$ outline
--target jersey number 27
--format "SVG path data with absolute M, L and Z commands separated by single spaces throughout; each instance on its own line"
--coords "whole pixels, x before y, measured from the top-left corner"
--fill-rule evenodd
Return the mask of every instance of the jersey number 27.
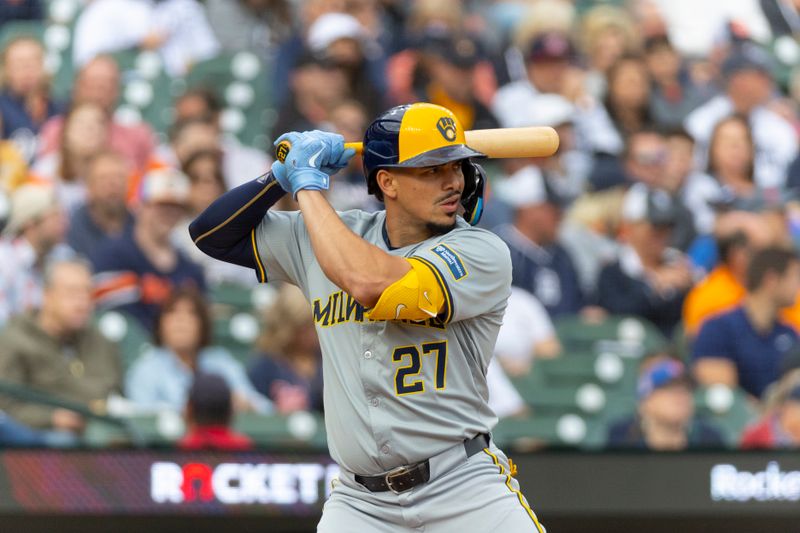
M 395 378 L 395 390 L 397 395 L 415 394 L 425 392 L 425 382 L 421 377 L 414 379 L 419 376 L 423 363 L 421 354 L 435 356 L 435 369 L 434 382 L 436 390 L 443 390 L 446 386 L 447 345 L 447 341 L 422 343 L 419 347 L 415 345 L 396 347 L 392 354 L 392 360 L 396 363 L 408 363 L 396 369 Z

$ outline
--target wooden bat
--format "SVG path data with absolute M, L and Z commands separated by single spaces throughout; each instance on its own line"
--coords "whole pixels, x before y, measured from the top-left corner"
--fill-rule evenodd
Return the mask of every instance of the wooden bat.
M 485 154 L 490 158 L 520 158 L 547 157 L 552 155 L 557 151 L 559 144 L 559 138 L 557 133 L 552 127 L 524 127 L 520 128 L 505 128 L 474 130 L 465 131 L 466 144 L 471 148 Z M 291 146 L 288 141 L 282 141 L 276 148 L 275 155 L 278 160 L 283 162 Z M 361 153 L 364 145 L 360 142 L 345 143 L 345 148 L 354 148 L 357 153 Z

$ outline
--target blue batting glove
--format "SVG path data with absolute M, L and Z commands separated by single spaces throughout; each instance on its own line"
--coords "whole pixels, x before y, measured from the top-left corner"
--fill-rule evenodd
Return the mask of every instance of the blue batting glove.
M 287 169 L 283 163 L 279 161 L 274 161 L 271 167 L 272 174 L 278 182 L 282 189 L 287 192 L 292 192 L 291 184 L 288 179 L 287 173 Z
M 275 147 L 284 140 L 288 140 L 293 146 L 302 139 L 307 138 L 313 138 L 317 139 L 326 145 L 327 149 L 319 157 L 318 163 L 315 167 L 331 176 L 341 169 L 345 167 L 350 159 L 355 155 L 355 149 L 344 149 L 344 137 L 338 134 L 317 130 L 301 132 L 289 132 L 280 136 L 274 143 Z
M 317 135 L 304 133 L 290 139 L 292 146 L 283 164 L 286 175 L 288 190 L 295 198 L 298 190 L 327 190 L 329 186 L 330 176 L 320 168 L 326 163 L 330 153 L 330 147 L 326 140 Z

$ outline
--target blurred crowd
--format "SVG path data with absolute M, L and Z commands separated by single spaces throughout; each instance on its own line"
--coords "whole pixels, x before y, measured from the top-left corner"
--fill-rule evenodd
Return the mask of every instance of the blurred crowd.
M 309 305 L 293 287 L 277 287 L 257 310 L 258 331 L 246 357 L 236 356 L 215 337 L 214 294 L 227 285 L 251 290 L 257 283 L 255 273 L 203 257 L 190 240 L 187 224 L 222 192 L 269 171 L 271 153 L 233 136 L 223 123 L 231 95 L 215 84 L 185 85 L 162 111 L 171 120 L 167 129 L 118 111 L 127 83 L 118 52 L 134 50 L 156 54 L 171 79 L 188 79 L 196 67 L 228 53 L 254 54 L 267 72 L 262 90 L 275 119 L 262 134 L 269 140 L 289 130 L 320 129 L 339 132 L 349 141 L 359 141 L 373 116 L 393 105 L 425 100 L 452 109 L 465 129 L 550 125 L 558 131 L 562 144 L 551 158 L 486 160 L 489 181 L 482 227 L 497 233 L 511 249 L 514 288 L 489 374 L 492 404 L 500 416 L 537 416 L 524 402 L 519 378 L 537 372 L 537 359 L 577 357 L 557 332 L 560 320 L 576 317 L 592 325 L 623 314 L 644 320 L 677 349 L 661 349 L 640 358 L 631 415 L 608 422 L 607 445 L 669 450 L 722 445 L 718 430 L 695 411 L 695 390 L 720 385 L 743 394 L 756 413 L 738 440 L 742 447 L 800 447 L 800 255 L 800 0 L 465 0 L 72 0 L 76 13 L 71 51 L 75 72 L 69 99 L 58 99 L 53 89 L 54 70 L 40 36 L 5 32 L 20 21 L 46 21 L 69 0 L 0 0 L 0 221 L 0 381 L 21 384 L 93 410 L 113 396 L 139 414 L 169 409 L 185 414 L 188 429 L 182 446 L 239 449 L 253 444 L 229 427 L 236 413 L 282 414 L 322 410 L 321 358 Z M 68 445 L 78 439 L 88 422 L 80 412 L 0 394 L 0 443 Z M 133 362 L 124 363 L 119 345 L 102 334 L 95 317 L 113 309 L 148 333 L 150 344 Z M 381 209 L 381 204 L 367 194 L 358 156 L 336 178 L 328 197 L 336 209 Z M 281 209 L 297 208 L 287 197 Z

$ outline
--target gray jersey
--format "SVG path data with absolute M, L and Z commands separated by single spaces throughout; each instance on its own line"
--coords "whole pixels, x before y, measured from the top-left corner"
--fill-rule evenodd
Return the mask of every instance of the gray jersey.
M 347 211 L 339 216 L 355 234 L 393 255 L 415 257 L 435 268 L 446 295 L 446 309 L 439 317 L 423 322 L 395 321 L 372 321 L 364 317 L 364 309 L 325 276 L 314 254 L 301 213 L 270 211 L 256 230 L 256 246 L 268 280 L 284 280 L 299 286 L 311 303 L 323 354 L 325 420 L 331 456 L 345 469 L 363 475 L 376 475 L 398 466 L 416 463 L 479 433 L 488 433 L 498 420 L 488 406 L 488 393 L 485 376 L 510 292 L 511 266 L 509 251 L 504 242 L 488 231 L 472 227 L 459 217 L 455 230 L 407 247 L 389 250 L 385 229 L 385 212 Z

